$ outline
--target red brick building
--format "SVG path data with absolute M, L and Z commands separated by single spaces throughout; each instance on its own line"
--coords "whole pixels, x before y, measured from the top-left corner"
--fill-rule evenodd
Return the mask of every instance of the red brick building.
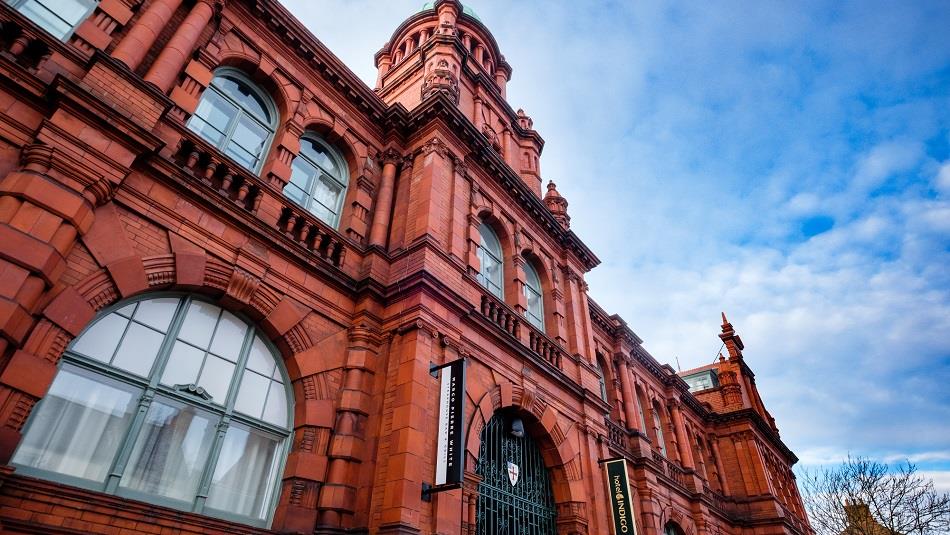
M 4 533 L 80 534 L 173 533 L 611 533 L 609 495 L 600 460 L 625 457 L 633 493 L 635 528 L 642 535 L 810 534 L 791 468 L 795 461 L 760 399 L 739 338 L 724 316 L 721 335 L 729 354 L 717 364 L 680 375 L 653 359 L 621 318 L 607 313 L 588 297 L 584 276 L 600 262 L 571 230 L 566 201 L 539 171 L 543 141 L 527 114 L 508 105 L 504 90 L 512 72 L 490 31 L 455 0 L 438 0 L 402 22 L 375 57 L 380 73 L 375 89 L 366 86 L 275 0 L 6 0 L 0 8 L 0 521 Z M 464 485 L 423 499 L 421 486 L 435 481 L 439 386 L 429 366 L 466 358 Z

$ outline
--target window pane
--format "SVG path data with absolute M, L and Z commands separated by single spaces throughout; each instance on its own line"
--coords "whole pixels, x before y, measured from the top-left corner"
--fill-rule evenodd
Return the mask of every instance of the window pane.
M 106 363 L 110 362 L 121 337 L 128 323 L 127 320 L 115 314 L 110 314 L 100 319 L 78 338 L 72 347 L 73 351 Z
M 268 378 L 249 370 L 245 370 L 235 404 L 235 410 L 256 418 L 260 418 L 263 412 L 268 389 L 271 382 Z
M 213 84 L 245 110 L 265 123 L 270 123 L 270 115 L 267 111 L 267 106 L 259 96 L 245 83 L 237 80 L 228 76 L 218 76 L 214 78 Z
M 31 416 L 29 428 L 13 458 L 13 463 L 94 481 L 105 481 L 114 457 L 131 422 L 140 393 L 137 389 L 102 377 L 87 376 L 88 372 L 64 366 L 57 375 L 48 392 Z
M 338 184 L 326 175 L 321 174 L 315 188 L 313 198 L 329 210 L 335 212 L 337 208 L 342 189 Z
M 255 336 L 252 346 L 247 359 L 246 367 L 259 373 L 265 376 L 270 377 L 275 368 L 275 360 L 271 352 L 260 338 Z
M 152 329 L 133 322 L 129 328 L 111 365 L 145 377 L 148 376 L 163 339 L 164 335 Z
M 259 519 L 266 518 L 273 491 L 279 444 L 277 440 L 237 426 L 231 426 L 228 430 L 216 466 L 206 507 Z
M 288 185 L 284 188 L 283 192 L 286 197 L 300 205 L 305 207 L 307 204 L 308 195 L 305 192 L 293 184 L 288 182 Z
M 140 302 L 135 313 L 135 319 L 140 322 L 155 328 L 163 333 L 167 332 L 168 326 L 179 302 L 179 298 L 157 298 L 143 301 Z
M 222 133 L 227 131 L 228 124 L 238 114 L 238 108 L 220 96 L 213 89 L 203 94 L 195 113 L 195 115 L 203 119 L 207 125 L 214 128 Z
M 73 25 L 35 0 L 28 0 L 18 9 L 21 13 L 54 36 L 59 39 L 64 38 L 71 30 Z M 71 4 L 75 2 L 65 2 Z
M 206 302 L 195 300 L 190 304 L 185 318 L 179 333 L 178 338 L 189 342 L 203 349 L 207 349 L 217 321 L 220 310 L 218 307 Z
M 137 303 L 132 303 L 117 310 L 113 312 L 127 318 L 131 318 L 136 307 Z
M 217 355 L 232 361 L 236 363 L 244 339 L 247 326 L 244 322 L 229 312 L 223 311 L 217 327 L 211 347 L 211 351 Z
M 161 382 L 167 385 L 175 385 L 180 384 L 184 385 L 196 383 L 198 374 L 204 358 L 204 351 L 181 341 L 176 341 L 165 367 L 162 377 Z
M 292 164 L 292 173 L 290 183 L 305 191 L 310 191 L 312 186 L 313 178 L 317 173 L 317 170 L 307 163 L 301 158 L 295 158 Z
M 174 404 L 156 399 L 150 407 L 141 431 L 134 444 L 128 466 L 119 486 L 124 488 L 185 501 L 193 500 L 206 462 L 216 428 L 212 416 L 191 406 Z
M 263 419 L 268 422 L 279 426 L 286 427 L 288 422 L 286 395 L 283 384 L 271 381 L 270 390 L 264 412 Z
M 335 161 L 321 144 L 311 139 L 303 138 L 301 141 L 301 154 L 314 164 L 320 167 L 326 172 L 339 179 L 343 179 L 343 174 Z
M 257 159 L 256 155 L 249 152 L 242 148 L 238 145 L 230 142 L 225 149 L 225 154 L 232 158 L 248 170 L 254 170 L 257 164 Z
M 205 389 L 212 397 L 213 401 L 222 405 L 225 403 L 234 370 L 234 364 L 210 354 L 206 358 L 204 366 L 199 380 L 197 384 Z
M 268 136 L 268 132 L 257 123 L 246 116 L 242 116 L 239 121 L 231 137 L 231 143 L 236 145 L 256 159 L 261 153 L 265 142 Z

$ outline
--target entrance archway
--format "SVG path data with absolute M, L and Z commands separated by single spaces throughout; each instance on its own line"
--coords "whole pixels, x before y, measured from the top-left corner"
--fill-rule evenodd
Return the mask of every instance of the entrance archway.
M 479 486 L 476 519 L 476 534 L 481 535 L 554 535 L 556 531 L 556 511 L 550 476 L 542 458 L 540 447 L 533 437 L 527 432 L 524 423 L 515 411 L 503 410 L 495 413 L 482 430 L 476 473 L 482 477 Z

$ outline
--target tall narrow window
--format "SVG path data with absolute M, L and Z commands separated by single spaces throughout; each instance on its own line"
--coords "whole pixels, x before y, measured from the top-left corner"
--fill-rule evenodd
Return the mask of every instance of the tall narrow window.
M 64 40 L 72 34 L 75 29 L 93 10 L 97 4 L 98 0 L 8 0 L 8 4 L 58 39 Z
M 301 149 L 299 155 L 293 161 L 291 178 L 284 190 L 285 195 L 333 227 L 338 225 L 342 205 L 348 182 L 348 174 L 344 159 L 334 148 L 316 134 L 308 133 L 301 140 Z
M 239 318 L 210 303 L 189 297 L 167 296 L 128 303 L 99 318 L 68 347 L 51 388 L 32 413 L 23 438 L 11 461 L 22 473 L 165 506 L 266 527 L 276 499 L 277 484 L 290 436 L 290 390 L 278 359 L 257 330 Z
M 660 407 L 658 403 L 654 402 L 652 408 L 655 436 L 659 447 L 664 457 L 667 457 L 667 450 L 663 430 L 663 426 L 660 414 Z
M 500 242 L 493 230 L 483 221 L 479 228 L 481 242 L 477 252 L 480 265 L 480 271 L 477 277 L 479 282 L 497 297 L 503 299 L 503 265 L 502 261 L 503 255 Z
M 597 361 L 596 364 L 599 377 L 600 396 L 605 402 L 609 402 L 608 398 L 608 394 L 606 381 L 605 374 L 604 370 L 599 361 Z
M 525 315 L 529 322 L 537 328 L 543 331 L 544 326 L 543 300 L 540 279 L 537 272 L 528 261 L 524 266 L 525 276 L 525 282 L 523 289 L 526 300 L 526 304 Z
M 255 173 L 259 171 L 268 147 L 274 135 L 277 121 L 277 111 L 271 99 L 240 72 L 234 69 L 226 68 L 218 70 L 209 87 L 205 90 L 194 114 L 187 123 L 189 128 L 247 169 Z

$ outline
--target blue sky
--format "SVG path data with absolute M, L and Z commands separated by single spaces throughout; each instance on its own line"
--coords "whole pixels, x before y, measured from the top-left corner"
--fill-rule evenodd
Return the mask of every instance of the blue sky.
M 540 167 L 569 201 L 573 228 L 604 261 L 588 278 L 593 298 L 610 311 L 622 314 L 657 359 L 687 368 L 711 362 L 718 351 L 719 312 L 724 309 L 746 343 L 746 358 L 786 441 L 807 466 L 835 461 L 851 452 L 891 461 L 909 458 L 950 491 L 950 211 L 950 2 L 661 2 L 479 1 L 470 4 L 491 30 L 514 71 L 507 93 L 513 108 L 523 107 L 547 142 Z M 422 1 L 283 0 L 290 10 L 370 86 L 377 78 L 371 58 L 399 23 L 422 5 Z

